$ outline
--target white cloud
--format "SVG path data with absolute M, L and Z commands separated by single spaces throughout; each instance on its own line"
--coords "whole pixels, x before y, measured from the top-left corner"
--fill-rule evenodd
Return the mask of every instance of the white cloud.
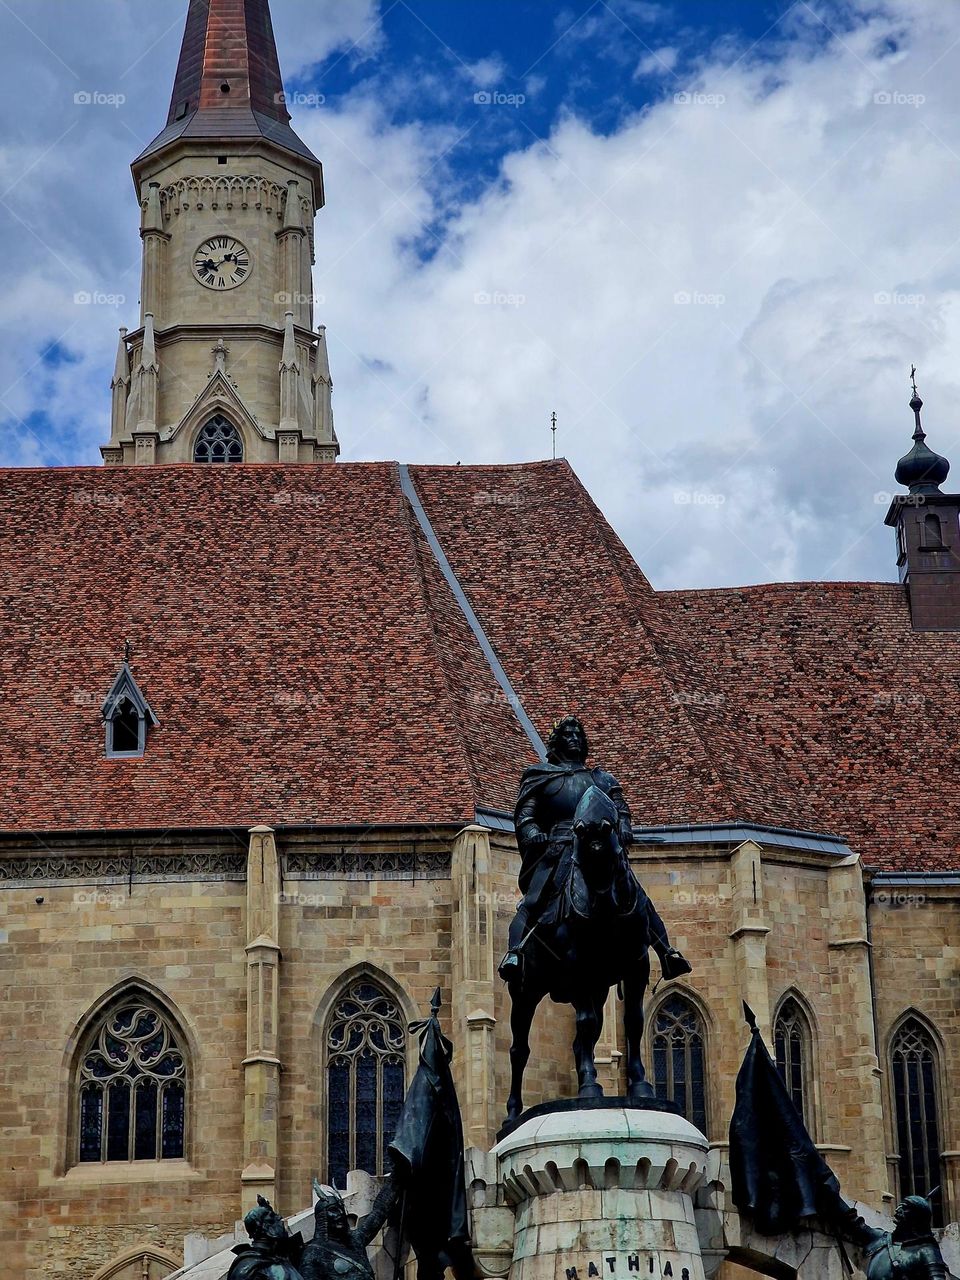
M 807 13 L 798 37 L 762 64 L 726 51 L 608 137 L 569 115 L 559 119 L 546 143 L 529 139 L 507 156 L 499 181 L 453 216 L 435 256 L 425 263 L 415 247 L 447 210 L 451 189 L 443 158 L 459 131 L 416 124 L 392 125 L 383 107 L 396 85 L 375 100 L 372 87 L 294 122 L 325 163 L 328 203 L 318 222 L 317 292 L 325 296 L 339 432 L 347 458 L 398 457 L 413 461 L 511 461 L 550 455 L 550 410 L 560 414 L 559 445 L 657 586 L 690 586 L 802 577 L 893 577 L 893 552 L 875 495 L 893 489 L 893 466 L 910 442 L 907 369 L 918 363 L 931 445 L 960 461 L 954 353 L 960 329 L 960 245 L 955 221 L 960 153 L 960 90 L 947 49 L 960 38 L 960 12 L 935 0 L 901 0 L 832 38 Z M 72 113 L 41 102 L 38 123 L 0 153 L 0 173 L 21 177 L 9 202 L 32 229 L 6 222 L 8 281 L 0 315 L 17 330 L 0 351 L 0 390 L 76 317 L 63 301 L 91 280 L 109 292 L 136 292 L 136 207 L 123 168 L 165 104 L 177 43 L 157 19 L 135 39 L 161 43 L 138 64 L 136 100 L 127 112 L 85 116 L 59 144 Z M 23 419 L 47 399 L 77 434 L 66 436 L 72 460 L 94 461 L 106 424 L 116 325 L 133 317 L 93 307 L 64 341 L 79 361 L 37 384 L 24 378 L 5 399 Z M 87 64 L 102 80 L 126 44 L 103 23 L 87 39 Z M 363 34 L 371 7 L 357 2 L 344 28 L 317 37 L 312 53 L 351 38 L 375 49 L 377 33 Z M 298 0 L 273 5 L 284 62 L 289 65 Z M 57 93 L 57 65 L 27 45 L 44 93 Z M 28 461 L 23 429 L 14 425 L 0 442 L 6 461 Z M 118 0 L 100 0 L 105 12 L 130 13 Z
M 672 72 L 678 63 L 679 52 L 675 47 L 663 46 L 651 51 L 643 56 L 637 65 L 634 78 L 657 77 L 662 77 Z

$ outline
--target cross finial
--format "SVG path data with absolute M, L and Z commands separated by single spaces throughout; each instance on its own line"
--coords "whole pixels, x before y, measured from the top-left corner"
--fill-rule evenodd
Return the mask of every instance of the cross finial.
M 910 374 L 912 389 L 914 397 L 918 396 L 918 391 L 916 381 L 916 366 L 912 364 Z
M 124 642 L 124 662 L 128 664 L 132 654 L 132 642 L 127 638 Z
M 555 461 L 556 458 L 556 442 L 557 420 L 557 414 L 554 410 L 551 415 L 552 448 L 552 456 Z

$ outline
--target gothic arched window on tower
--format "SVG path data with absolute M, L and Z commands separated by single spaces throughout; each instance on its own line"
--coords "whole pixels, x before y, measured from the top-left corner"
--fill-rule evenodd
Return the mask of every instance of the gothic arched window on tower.
M 243 443 L 237 430 L 223 415 L 217 414 L 201 428 L 195 447 L 194 461 L 198 463 L 238 463 L 243 461 Z
M 923 526 L 923 544 L 926 549 L 938 549 L 943 547 L 942 526 L 940 517 L 930 512 L 924 517 Z
M 679 994 L 671 994 L 658 1008 L 653 1027 L 652 1042 L 655 1091 L 658 1097 L 676 1103 L 686 1117 L 702 1132 L 706 1132 L 705 1039 L 703 1020 L 692 1002 Z
M 941 1156 L 938 1093 L 938 1055 L 933 1036 L 917 1017 L 908 1017 L 898 1028 L 891 1044 L 891 1072 L 894 1097 L 899 1164 L 900 1196 L 915 1195 L 925 1196 L 941 1183 Z M 934 1199 L 934 1220 L 936 1225 L 943 1225 L 942 1195 Z
M 777 1069 L 795 1106 L 802 1117 L 807 1128 L 812 1131 L 811 1067 L 812 1057 L 812 1038 L 808 1019 L 798 1000 L 789 995 L 781 1005 L 774 1022 L 774 1044 Z
M 119 999 L 91 1027 L 82 1041 L 75 1078 L 76 1145 L 73 1157 L 80 1163 L 92 1162 L 176 1159 L 185 1156 L 187 1065 L 182 1042 L 170 1019 L 155 1002 L 137 991 Z
M 396 1129 L 405 1094 L 406 1071 L 404 1018 L 397 1001 L 370 977 L 363 974 L 350 983 L 332 1005 L 325 1032 L 327 1100 L 328 1180 L 333 1185 L 344 1190 L 349 1170 L 363 1170 L 376 1177 L 385 1173 L 385 1151 Z

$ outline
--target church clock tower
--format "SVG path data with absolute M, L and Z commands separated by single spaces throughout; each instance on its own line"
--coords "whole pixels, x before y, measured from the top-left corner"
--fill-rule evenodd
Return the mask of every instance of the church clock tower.
M 101 452 L 107 464 L 186 462 L 334 462 L 339 450 L 332 419 L 331 382 L 323 327 L 315 328 L 312 282 L 314 218 L 323 203 L 322 165 L 291 128 L 285 102 L 268 0 L 191 0 L 166 128 L 131 165 L 141 209 L 142 269 L 140 325 L 134 332 L 121 331 L 112 389 L 111 439 Z

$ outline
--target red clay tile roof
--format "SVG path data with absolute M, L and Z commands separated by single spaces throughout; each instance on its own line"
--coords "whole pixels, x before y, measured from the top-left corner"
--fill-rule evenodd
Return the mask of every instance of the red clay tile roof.
M 519 772 L 534 756 L 402 494 L 396 464 L 342 464 L 316 467 L 254 466 L 6 470 L 0 480 L 0 830 L 26 832 L 323 824 L 462 823 L 479 807 L 511 808 Z M 877 867 L 932 870 L 960 866 L 954 725 L 960 708 L 960 636 L 913 633 L 902 588 L 883 584 L 807 584 L 706 592 L 654 592 L 565 462 L 512 467 L 410 468 L 414 484 L 453 569 L 529 715 L 544 737 L 557 714 L 577 709 L 588 723 L 597 760 L 620 775 L 639 824 L 744 822 L 838 833 Z M 133 641 L 132 669 L 159 720 L 142 759 L 105 760 L 100 706 L 119 669 L 126 637 Z
M 191 111 L 215 109 L 241 105 L 285 123 L 291 119 L 284 102 L 281 74 L 268 0 L 190 0 L 188 13 L 167 123 L 173 124 L 184 107 Z M 229 94 L 222 93 L 223 84 L 229 85 Z
M 268 0 L 190 0 L 166 127 L 137 158 L 135 165 L 179 138 L 214 139 L 235 142 L 262 137 L 307 160 L 316 168 L 315 180 L 318 204 L 322 203 L 322 179 L 318 160 L 289 125 L 290 115 L 285 104 L 280 67 Z

